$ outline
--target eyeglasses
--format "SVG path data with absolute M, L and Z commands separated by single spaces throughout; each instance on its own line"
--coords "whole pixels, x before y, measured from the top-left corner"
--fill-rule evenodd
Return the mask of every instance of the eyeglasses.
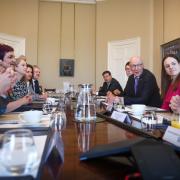
M 132 64 L 131 67 L 132 69 L 139 68 L 144 64 L 142 63 L 138 64 Z
M 10 55 L 6 58 L 14 59 L 16 57 L 14 55 Z

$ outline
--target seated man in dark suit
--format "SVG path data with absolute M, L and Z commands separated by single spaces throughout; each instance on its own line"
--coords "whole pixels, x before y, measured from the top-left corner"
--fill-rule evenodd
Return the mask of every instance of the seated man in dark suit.
M 149 71 L 146 69 L 144 69 L 143 63 L 140 57 L 132 57 L 130 60 L 130 66 L 133 74 L 129 77 L 128 81 L 124 90 L 124 103 L 125 105 L 138 104 L 144 104 L 149 106 L 160 107 L 161 105 L 161 100 L 158 86 L 156 80 L 155 76 Z
M 100 96 L 106 96 L 108 91 L 112 92 L 115 95 L 120 96 L 123 92 L 122 88 L 118 81 L 116 79 L 112 78 L 111 72 L 109 71 L 104 71 L 102 74 L 104 81 L 102 88 L 101 86 L 98 94 Z
M 36 94 L 42 94 L 42 90 L 39 84 L 38 78 L 39 80 L 40 76 L 40 68 L 36 65 L 34 65 L 33 68 L 33 81 L 32 79 L 33 85 L 33 89 Z

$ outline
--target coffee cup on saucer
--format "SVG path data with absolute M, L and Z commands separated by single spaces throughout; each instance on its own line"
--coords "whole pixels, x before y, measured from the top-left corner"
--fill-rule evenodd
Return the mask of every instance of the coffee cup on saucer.
M 19 119 L 25 122 L 26 123 L 33 123 L 31 124 L 35 123 L 39 123 L 41 120 L 43 112 L 42 111 L 38 111 L 36 110 L 34 111 L 26 111 L 21 114 L 19 114 Z
M 132 110 L 133 115 L 139 116 L 144 114 L 146 106 L 143 104 L 133 104 L 132 106 L 131 104 Z

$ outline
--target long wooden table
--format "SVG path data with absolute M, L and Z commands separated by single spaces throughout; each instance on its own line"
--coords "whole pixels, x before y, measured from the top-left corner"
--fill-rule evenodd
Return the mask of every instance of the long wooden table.
M 137 171 L 137 167 L 130 161 L 126 157 L 122 156 L 114 156 L 97 159 L 89 161 L 81 162 L 79 159 L 80 154 L 87 151 L 93 147 L 97 145 L 107 144 L 119 141 L 134 139 L 138 137 L 138 135 L 123 129 L 112 123 L 104 119 L 94 124 L 94 123 L 87 124 L 83 123 L 77 123 L 74 118 L 74 112 L 68 108 L 66 112 L 67 118 L 67 123 L 66 128 L 59 133 L 62 138 L 63 142 L 62 146 L 64 146 L 64 163 L 62 160 L 55 152 L 51 154 L 50 158 L 48 160 L 43 166 L 42 174 L 41 179 L 123 179 L 126 175 Z

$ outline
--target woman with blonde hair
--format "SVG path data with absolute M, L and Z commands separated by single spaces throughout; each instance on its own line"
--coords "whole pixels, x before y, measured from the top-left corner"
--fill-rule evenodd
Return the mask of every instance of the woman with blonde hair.
M 27 95 L 28 93 L 27 85 L 25 79 L 26 72 L 27 66 L 26 60 L 25 56 L 21 56 L 16 59 L 16 63 L 15 70 L 17 74 L 17 81 L 14 87 L 12 88 L 12 92 L 11 97 L 15 100 L 19 99 Z

